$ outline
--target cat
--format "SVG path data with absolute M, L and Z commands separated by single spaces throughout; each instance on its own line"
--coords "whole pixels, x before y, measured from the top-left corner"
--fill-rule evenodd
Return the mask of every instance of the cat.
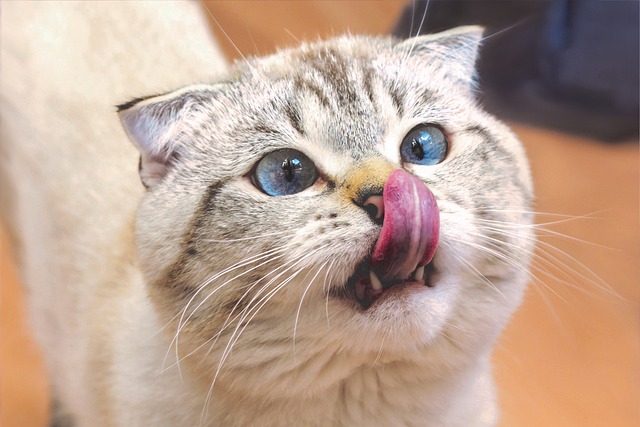
M 15 84 L 43 74 L 37 60 L 10 57 L 2 103 L 3 133 L 4 180 L 13 195 L 7 216 L 21 245 L 22 263 L 36 334 L 45 354 L 60 413 L 77 426 L 493 426 L 499 419 L 490 364 L 492 345 L 523 297 L 533 243 L 531 205 L 534 192 L 524 149 L 507 127 L 481 109 L 475 94 L 474 65 L 483 31 L 478 27 L 464 27 L 401 41 L 391 37 L 341 36 L 242 61 L 226 70 L 194 4 L 177 2 L 155 13 L 140 4 L 69 8 L 105 29 L 143 28 L 154 37 L 131 39 L 129 46 L 104 46 L 94 64 L 110 67 L 102 83 L 80 79 L 81 74 L 53 74 L 63 80 L 62 92 L 46 77 L 31 86 Z M 157 80 L 160 84 L 193 76 L 192 85 L 119 104 L 120 130 L 114 114 L 104 114 L 103 100 Z M 10 6 L 8 12 L 23 16 L 39 7 Z M 66 72 L 72 67 L 58 56 L 45 56 Z M 180 43 L 181 31 L 192 33 L 191 43 Z M 141 61 L 127 70 L 127 55 Z M 128 13 L 127 21 L 104 18 Z M 37 49 L 47 44 L 30 35 Z

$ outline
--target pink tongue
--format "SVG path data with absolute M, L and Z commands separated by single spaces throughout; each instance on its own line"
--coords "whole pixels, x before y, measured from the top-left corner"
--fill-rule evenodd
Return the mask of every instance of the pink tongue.
M 398 168 L 390 176 L 385 185 L 383 193 L 384 213 L 384 219 L 382 229 L 372 255 L 371 266 L 381 273 L 384 279 L 407 279 L 416 268 L 428 264 L 434 256 L 439 236 L 439 213 L 437 203 L 433 194 L 423 182 L 413 175 Z

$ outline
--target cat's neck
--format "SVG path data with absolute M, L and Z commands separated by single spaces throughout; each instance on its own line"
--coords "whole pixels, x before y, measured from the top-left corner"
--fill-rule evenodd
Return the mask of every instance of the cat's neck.
M 293 425 L 319 425 L 317 420 L 324 420 L 327 426 L 353 426 L 357 425 L 378 426 L 481 426 L 493 425 L 497 417 L 493 385 L 486 357 L 466 369 L 437 378 L 424 379 L 413 362 L 400 362 L 387 364 L 363 365 L 355 369 L 347 377 L 319 392 L 281 398 L 273 397 L 268 389 L 255 390 L 253 396 L 219 388 L 209 416 L 217 421 L 211 425 L 257 425 L 270 426 Z M 429 367 L 424 367 L 424 371 L 429 371 Z

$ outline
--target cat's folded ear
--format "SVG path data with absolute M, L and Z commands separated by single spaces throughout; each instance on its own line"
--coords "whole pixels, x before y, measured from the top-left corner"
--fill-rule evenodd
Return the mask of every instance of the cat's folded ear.
M 194 85 L 167 94 L 143 98 L 138 98 L 117 107 L 119 116 L 125 131 L 129 138 L 140 151 L 140 174 L 142 182 L 146 188 L 151 188 L 163 179 L 174 161 L 179 157 L 181 149 L 188 137 L 189 129 L 193 128 L 193 121 L 197 119 L 198 106 L 215 96 L 219 86 Z
M 480 44 L 483 39 L 484 28 L 480 26 L 462 26 L 438 33 L 419 36 L 407 39 L 395 46 L 394 50 L 406 58 L 413 58 L 417 61 L 437 61 L 442 63 L 448 71 L 449 76 L 465 84 L 472 84 L 475 76 L 475 65 Z

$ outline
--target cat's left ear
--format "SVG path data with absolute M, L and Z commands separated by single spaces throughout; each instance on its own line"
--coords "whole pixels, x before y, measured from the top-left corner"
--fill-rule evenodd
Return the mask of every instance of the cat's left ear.
M 414 58 L 418 61 L 424 60 L 432 62 L 437 61 L 445 65 L 451 77 L 468 84 L 473 83 L 475 72 L 475 65 L 478 54 L 478 50 L 483 37 L 484 28 L 480 26 L 462 26 L 438 33 L 414 37 L 403 41 L 394 47 L 394 50 L 404 57 Z
M 147 189 L 151 188 L 162 180 L 168 172 L 172 164 L 178 157 L 190 130 L 197 116 L 198 106 L 212 99 L 216 90 L 216 86 L 200 85 L 194 85 L 163 95 L 133 100 L 117 107 L 121 122 L 127 135 L 140 152 L 140 175 L 142 182 Z

